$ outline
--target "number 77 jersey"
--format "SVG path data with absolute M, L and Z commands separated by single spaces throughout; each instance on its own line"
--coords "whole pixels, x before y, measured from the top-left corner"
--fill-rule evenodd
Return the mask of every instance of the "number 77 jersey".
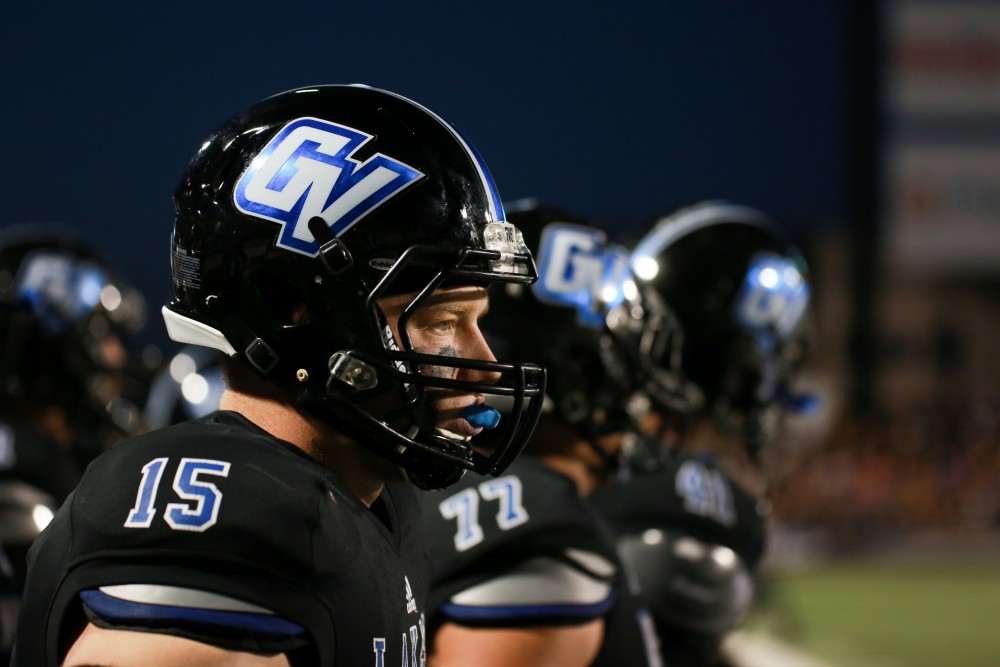
M 594 665 L 658 665 L 658 653 L 649 620 L 628 583 L 612 539 L 599 518 L 578 493 L 574 482 L 530 456 L 517 459 L 503 476 L 493 479 L 469 474 L 447 491 L 422 493 L 420 499 L 434 573 L 428 607 L 428 646 L 433 650 L 433 635 L 445 623 L 482 628 L 520 628 L 581 625 L 599 619 L 605 622 L 605 638 Z
M 429 581 L 426 552 L 413 488 L 389 483 L 377 501 L 379 512 L 370 511 L 336 477 L 293 445 L 274 438 L 234 412 L 222 412 L 126 440 L 98 458 L 32 549 L 14 662 L 21 667 L 56 667 L 86 622 L 105 628 L 171 634 L 236 651 L 287 654 L 293 664 L 421 667 L 425 663 L 424 610 Z

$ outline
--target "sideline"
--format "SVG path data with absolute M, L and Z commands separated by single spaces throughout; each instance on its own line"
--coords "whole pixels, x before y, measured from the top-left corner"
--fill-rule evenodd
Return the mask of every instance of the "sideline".
M 738 667 L 833 667 L 833 665 L 789 645 L 765 633 L 739 630 L 730 634 L 723 642 L 722 651 L 727 661 Z

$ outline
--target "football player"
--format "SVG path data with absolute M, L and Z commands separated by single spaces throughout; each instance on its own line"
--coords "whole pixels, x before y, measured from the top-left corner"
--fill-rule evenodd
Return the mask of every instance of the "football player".
M 495 349 L 511 355 L 537 354 L 549 372 L 543 415 L 523 455 L 499 478 L 467 477 L 446 492 L 424 494 L 421 498 L 434 567 L 428 625 L 432 667 L 460 665 L 527 667 L 533 665 L 659 665 L 655 636 L 628 583 L 611 536 L 585 498 L 615 475 L 623 437 L 634 411 L 649 403 L 636 393 L 634 366 L 608 330 L 607 319 L 611 311 L 626 319 L 641 317 L 627 278 L 627 249 L 607 242 L 603 232 L 559 210 L 523 201 L 509 213 L 538 259 L 539 281 L 530 287 L 521 285 L 498 286 L 484 328 Z
M 14 660 L 20 667 L 104 665 L 423 665 L 424 617 L 429 571 L 413 487 L 445 488 L 469 470 L 490 475 L 501 474 L 524 444 L 541 409 L 545 370 L 533 364 L 497 362 L 479 329 L 490 283 L 528 285 L 537 277 L 534 262 L 515 227 L 506 222 L 494 183 L 478 153 L 457 130 L 431 111 L 397 94 L 361 85 L 324 85 L 291 90 L 261 101 L 222 126 L 197 151 L 177 188 L 170 258 L 176 298 L 161 311 L 174 341 L 223 352 L 227 387 L 217 412 L 123 442 L 92 463 L 79 486 L 34 546 Z M 474 441 L 498 396 L 512 406 L 494 428 L 490 451 L 477 450 Z
M 686 208 L 658 220 L 635 247 L 630 260 L 641 292 L 651 290 L 671 310 L 674 325 L 671 340 L 653 355 L 662 371 L 673 379 L 666 394 L 651 392 L 660 409 L 650 431 L 652 446 L 646 449 L 646 470 L 624 483 L 595 494 L 594 502 L 617 529 L 622 553 L 634 568 L 660 634 L 667 664 L 683 667 L 706 667 L 720 664 L 720 642 L 743 616 L 753 597 L 754 577 L 765 546 L 766 473 L 763 448 L 774 436 L 786 410 L 804 407 L 805 398 L 792 391 L 792 378 L 804 354 L 806 315 L 810 293 L 807 267 L 799 251 L 772 220 L 752 208 L 712 200 Z
M 753 600 L 757 567 L 765 548 L 765 513 L 760 499 L 740 486 L 709 456 L 675 450 L 655 469 L 648 469 L 595 494 L 592 502 L 613 527 L 620 554 L 637 579 L 643 602 L 652 614 L 665 663 L 673 667 L 722 667 L 725 663 L 719 651 L 723 640 L 743 618 Z
M 26 557 L 29 546 L 79 480 L 87 463 L 112 443 L 140 426 L 138 403 L 142 401 L 150 374 L 129 344 L 144 322 L 144 300 L 70 227 L 45 223 L 23 223 L 0 229 L 0 545 L 5 553 L 0 563 L 4 594 L 0 610 L 0 664 L 7 664 L 26 570 Z
M 75 486 L 85 465 L 119 437 L 141 430 L 137 404 L 143 402 L 150 375 L 130 348 L 135 335 L 145 324 L 145 301 L 111 266 L 70 227 L 46 223 L 22 223 L 0 230 L 0 479 L 12 478 L 31 484 L 60 503 Z

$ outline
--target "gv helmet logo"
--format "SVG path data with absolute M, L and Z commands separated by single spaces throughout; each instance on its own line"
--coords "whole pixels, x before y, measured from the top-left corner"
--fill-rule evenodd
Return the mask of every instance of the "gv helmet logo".
M 423 173 L 378 152 L 362 163 L 350 157 L 373 136 L 351 128 L 315 118 L 301 118 L 286 124 L 253 160 L 236 185 L 234 199 L 237 208 L 246 214 L 276 222 L 283 226 L 276 245 L 309 256 L 317 255 L 318 247 L 306 224 L 314 215 L 325 219 L 334 236 L 340 236 L 370 212 L 422 177 Z
M 532 288 L 539 300 L 545 303 L 574 307 L 578 312 L 578 321 L 584 325 L 599 327 L 603 325 L 608 311 L 623 301 L 623 284 L 629 278 L 628 267 L 629 255 L 624 247 L 607 243 L 605 235 L 598 230 L 584 226 L 556 223 L 543 228 L 541 235 L 538 264 L 539 279 Z
M 802 320 L 810 300 L 810 290 L 809 285 L 796 266 L 784 258 L 768 253 L 761 253 L 753 258 L 743 282 L 734 300 L 732 315 L 738 326 L 755 335 L 767 337 L 776 336 L 778 340 L 787 340 L 795 331 Z

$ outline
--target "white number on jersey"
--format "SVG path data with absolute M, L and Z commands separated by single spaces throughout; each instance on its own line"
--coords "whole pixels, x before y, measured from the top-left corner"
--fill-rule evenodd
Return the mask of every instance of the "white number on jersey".
M 509 530 L 528 521 L 529 516 L 522 503 L 522 482 L 517 476 L 505 476 L 480 483 L 476 488 L 465 489 L 447 498 L 439 504 L 439 509 L 445 520 L 457 519 L 458 528 L 454 540 L 456 550 L 462 552 L 483 541 L 484 535 L 479 519 L 479 508 L 480 498 L 484 501 L 499 501 L 499 508 L 495 518 L 498 527 L 502 530 Z

